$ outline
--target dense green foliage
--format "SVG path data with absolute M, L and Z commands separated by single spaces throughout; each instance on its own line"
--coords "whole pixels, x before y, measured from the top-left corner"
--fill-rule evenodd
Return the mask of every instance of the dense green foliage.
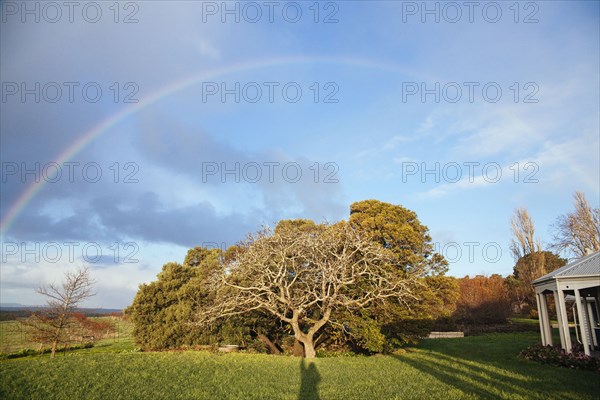
M 350 216 L 349 221 L 351 225 L 368 233 L 374 240 L 392 251 L 396 256 L 392 263 L 399 268 L 426 276 L 432 273 L 442 273 L 447 271 L 448 262 L 439 254 L 433 252 L 434 248 L 427 226 L 421 224 L 416 213 L 401 206 L 387 203 L 376 200 L 366 200 L 354 203 L 350 207 Z
M 201 341 L 201 332 L 190 324 L 195 307 L 194 300 L 189 293 L 193 291 L 199 291 L 203 289 L 190 287 L 190 280 L 197 281 L 200 270 L 191 266 L 174 263 L 164 265 L 162 271 L 158 276 L 158 280 L 149 284 L 141 285 L 132 305 L 125 311 L 131 318 L 135 326 L 134 331 L 135 336 L 141 346 L 148 349 L 158 349 L 175 348 L 187 344 L 194 344 Z
M 76 351 L 52 360 L 47 356 L 0 361 L 0 399 L 105 399 L 116 398 L 139 399 L 308 399 L 314 398 L 351 400 L 356 399 L 554 399 L 577 400 L 596 399 L 600 389 L 600 381 L 595 373 L 548 366 L 518 358 L 519 351 L 540 339 L 536 333 L 492 335 L 454 339 L 427 340 L 403 353 L 391 356 L 365 357 L 340 357 L 316 359 L 312 365 L 292 357 L 275 357 L 257 354 L 235 354 L 217 355 L 206 352 L 124 353 L 99 353 L 104 347 Z
M 126 309 L 134 325 L 134 334 L 137 344 L 145 350 L 156 350 L 177 349 L 199 345 L 237 344 L 246 347 L 252 347 L 266 351 L 263 345 L 256 341 L 257 334 L 269 333 L 276 336 L 281 329 L 270 320 L 266 320 L 264 314 L 252 313 L 242 318 L 237 316 L 221 320 L 215 326 L 199 328 L 195 321 L 195 315 L 202 308 L 214 301 L 214 293 L 210 280 L 213 274 L 224 268 L 223 258 L 234 257 L 235 247 L 223 253 L 220 249 L 209 249 L 197 247 L 188 251 L 183 264 L 169 263 L 164 266 L 156 281 L 141 286 L 131 306 Z
M 383 306 L 375 305 L 348 318 L 349 322 L 351 342 L 357 347 L 372 352 L 388 352 L 399 346 L 416 341 L 429 333 L 436 319 L 449 317 L 455 309 L 454 305 L 458 297 L 458 287 L 456 279 L 444 276 L 449 263 L 439 254 L 434 252 L 434 247 L 427 227 L 420 222 L 416 213 L 403 207 L 375 200 L 366 200 L 351 204 L 349 223 L 354 227 L 364 232 L 373 240 L 391 251 L 394 256 L 390 261 L 390 267 L 419 277 L 419 285 L 413 298 L 403 304 L 388 302 Z
M 542 274 L 547 274 L 567 264 L 567 259 L 561 257 L 549 251 L 542 251 L 544 263 Z M 515 265 L 513 274 L 516 279 L 520 279 L 520 273 L 521 275 L 525 269 L 531 268 L 532 262 L 532 254 L 528 254 L 518 259 Z

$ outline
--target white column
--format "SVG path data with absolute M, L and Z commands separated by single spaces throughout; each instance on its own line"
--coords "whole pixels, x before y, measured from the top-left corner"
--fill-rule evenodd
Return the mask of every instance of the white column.
M 538 310 L 538 314 L 542 313 L 544 317 L 540 320 L 543 322 L 543 328 L 545 332 L 546 344 L 553 345 L 552 333 L 551 328 L 551 322 L 549 316 L 547 302 L 545 293 L 540 293 L 540 302 L 542 307 L 541 310 Z
M 558 327 L 559 331 L 560 341 L 562 349 L 566 349 L 565 344 L 566 344 L 565 335 L 565 331 L 559 306 L 559 300 L 557 290 L 553 290 L 553 297 L 554 299 L 558 323 Z
M 558 298 L 556 303 L 557 309 L 557 313 L 559 316 L 559 323 L 562 327 L 563 334 L 563 338 L 564 342 L 561 343 L 563 348 L 568 352 L 572 352 L 571 351 L 572 346 L 568 319 L 566 311 L 566 305 L 564 293 L 562 289 L 557 284 L 557 290 Z
M 580 294 L 579 289 L 575 289 L 576 306 L 578 315 L 581 337 L 582 342 L 584 349 L 585 355 L 591 355 L 589 342 L 588 337 L 588 333 L 589 329 L 587 320 L 585 317 L 584 306 L 581 302 L 581 298 Z
M 592 308 L 592 303 L 586 301 L 585 303 L 587 307 L 586 309 L 587 311 L 586 316 L 588 320 L 588 326 L 590 327 L 591 341 L 592 342 L 594 346 L 598 346 L 598 342 L 593 328 L 595 326 L 596 322 L 596 318 L 594 312 Z
M 540 293 L 536 293 L 536 297 L 538 312 L 538 318 L 540 327 L 540 331 L 542 343 L 544 346 L 548 344 L 546 338 L 546 332 L 544 328 L 544 315 L 541 310 L 542 310 L 541 301 L 541 295 Z

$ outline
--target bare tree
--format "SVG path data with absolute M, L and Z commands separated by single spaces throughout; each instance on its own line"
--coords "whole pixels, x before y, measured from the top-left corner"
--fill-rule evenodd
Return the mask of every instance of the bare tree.
M 541 241 L 535 237 L 535 229 L 533 220 L 530 216 L 526 208 L 521 208 L 515 210 L 510 222 L 513 236 L 511 240 L 510 248 L 518 268 L 515 272 L 518 278 L 524 285 L 528 300 L 532 302 L 533 294 L 533 289 L 531 282 L 546 273 L 545 268 L 545 255 L 542 249 Z M 518 262 L 527 258 L 527 262 Z
M 36 291 L 47 298 L 47 307 L 42 311 L 34 313 L 25 323 L 31 330 L 32 339 L 42 345 L 45 343 L 51 343 L 51 357 L 55 356 L 56 350 L 59 344 L 68 342 L 69 338 L 69 329 L 74 321 L 73 314 L 83 301 L 96 294 L 92 291 L 95 282 L 90 276 L 89 269 L 85 268 L 81 268 L 73 272 L 66 272 L 63 282 L 59 285 L 53 283 L 47 286 L 41 287 Z
M 600 250 L 600 208 L 592 208 L 589 204 L 585 195 L 583 192 L 576 192 L 573 197 L 574 199 L 574 211 L 559 216 L 552 227 L 553 235 L 553 241 L 552 248 L 560 252 L 566 252 L 577 257 L 585 256 L 590 251 L 596 251 Z
M 534 223 L 526 208 L 520 208 L 515 210 L 510 222 L 513 236 L 510 247 L 512 253 L 515 260 L 516 261 L 522 257 L 536 252 L 541 250 L 541 245 L 538 239 L 535 238 L 535 230 Z
M 381 245 L 363 237 L 346 223 L 341 223 L 310 230 L 281 229 L 273 233 L 265 230 L 249 237 L 239 257 L 225 269 L 229 272 L 220 275 L 215 281 L 217 296 L 213 306 L 204 309 L 199 316 L 200 323 L 207 323 L 221 317 L 257 310 L 264 310 L 290 325 L 297 340 L 303 344 L 305 357 L 315 358 L 315 337 L 325 325 L 332 322 L 334 311 L 357 310 L 372 303 L 395 299 L 405 304 L 408 298 L 415 298 L 412 290 L 418 283 L 417 278 L 389 266 L 392 254 Z

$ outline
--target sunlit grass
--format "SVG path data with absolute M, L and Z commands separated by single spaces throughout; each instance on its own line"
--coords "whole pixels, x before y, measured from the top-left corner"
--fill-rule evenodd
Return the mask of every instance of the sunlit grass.
M 253 354 L 227 354 L 219 355 L 203 352 L 125 353 L 109 344 L 95 349 L 76 351 L 52 360 L 47 357 L 22 358 L 0 362 L 0 398 L 89 399 L 123 398 L 132 399 L 305 399 L 490 399 L 596 399 L 600 389 L 600 380 L 597 374 L 547 366 L 517 358 L 519 350 L 539 340 L 535 333 L 489 335 L 456 339 L 425 340 L 421 344 L 398 356 L 348 357 L 315 359 L 313 367 L 296 358 Z

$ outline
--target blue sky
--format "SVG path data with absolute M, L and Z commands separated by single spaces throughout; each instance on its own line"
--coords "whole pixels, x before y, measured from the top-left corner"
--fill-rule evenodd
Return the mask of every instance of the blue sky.
M 3 2 L 0 28 L 2 99 L 0 127 L 2 244 L 1 303 L 39 304 L 34 288 L 59 279 L 65 270 L 89 264 L 98 283 L 98 294 L 86 305 L 110 308 L 129 305 L 140 283 L 152 281 L 166 261 L 182 261 L 188 248 L 198 245 L 227 247 L 263 225 L 290 217 L 333 222 L 347 217 L 350 203 L 372 198 L 412 208 L 429 228 L 434 242 L 450 261 L 450 275 L 509 274 L 514 263 L 508 251 L 510 215 L 516 207 L 528 207 L 543 243 L 551 242 L 550 224 L 571 209 L 572 194 L 580 189 L 597 208 L 600 194 L 599 84 L 599 2 L 475 2 L 471 9 L 462 2 L 343 1 L 337 2 L 227 2 L 178 1 L 121 2 L 117 12 L 113 2 L 80 2 L 71 10 L 62 4 Z M 20 201 L 38 178 L 42 183 L 28 201 Z

